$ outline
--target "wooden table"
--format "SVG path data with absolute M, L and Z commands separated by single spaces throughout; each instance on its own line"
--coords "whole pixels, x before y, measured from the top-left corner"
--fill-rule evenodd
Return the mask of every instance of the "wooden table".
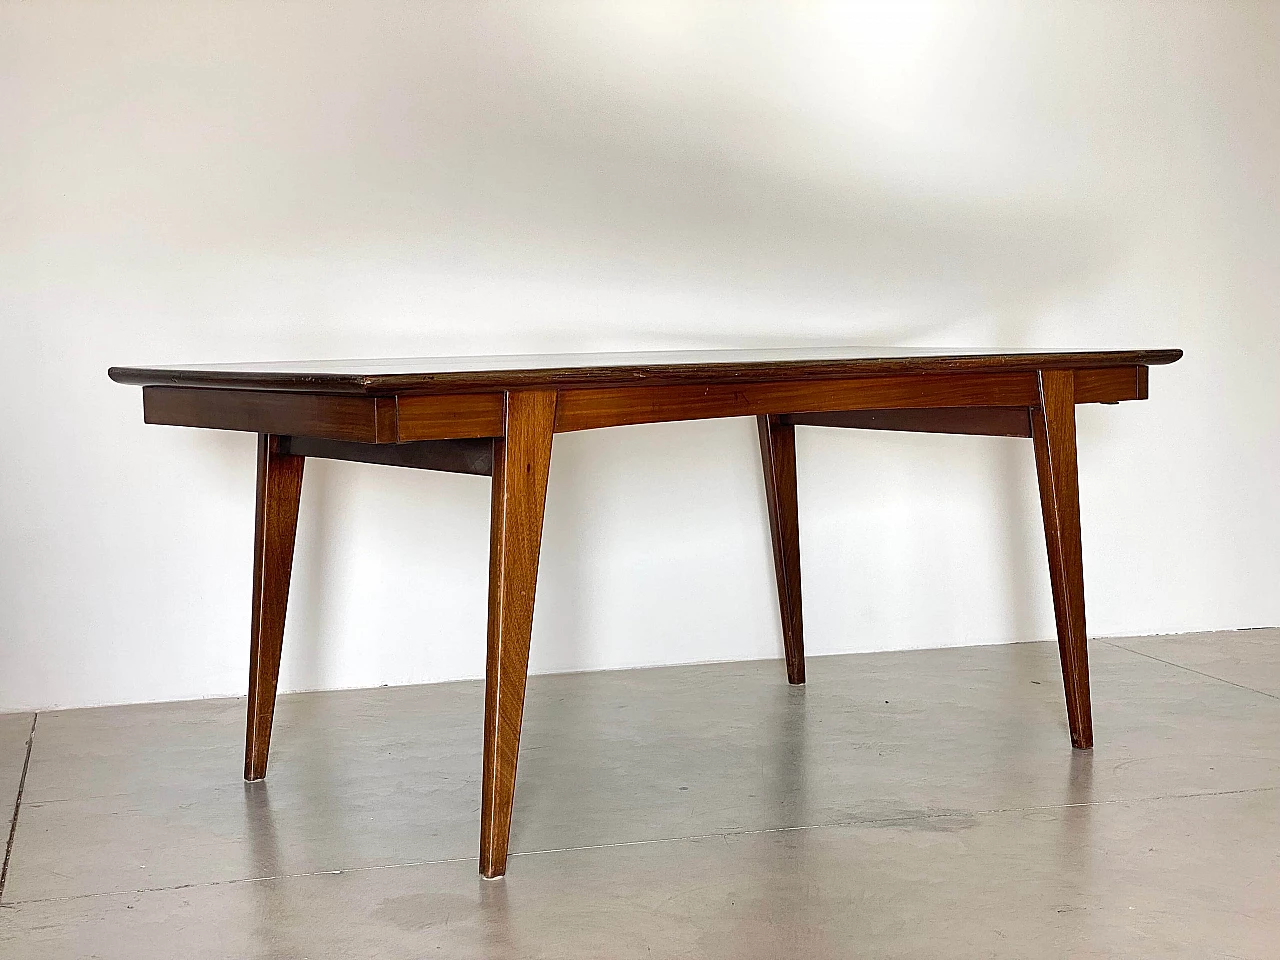
M 1092 747 L 1077 470 L 1075 404 L 1146 399 L 1149 367 L 1179 360 L 1180 350 L 979 353 L 929 350 L 824 348 L 337 361 L 110 369 L 112 380 L 143 386 L 144 419 L 149 423 L 248 431 L 259 435 L 245 780 L 259 780 L 266 770 L 305 457 L 319 457 L 492 476 L 492 488 L 480 868 L 486 878 L 505 873 L 549 462 L 555 433 L 632 424 L 740 416 L 757 417 L 788 678 L 793 685 L 804 682 L 794 429 L 800 425 L 1032 438 L 1038 475 L 1071 740 L 1079 750 Z

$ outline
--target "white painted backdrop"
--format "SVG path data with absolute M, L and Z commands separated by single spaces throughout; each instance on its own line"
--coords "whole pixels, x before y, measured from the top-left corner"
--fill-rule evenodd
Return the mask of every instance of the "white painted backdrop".
M 1043 347 L 1185 347 L 1185 361 L 1152 372 L 1152 402 L 1080 411 L 1089 629 L 1097 636 L 1280 623 L 1280 338 L 1280 17 L 1271 3 L 500 4 L 206 2 L 0 3 L 0 352 L 6 408 L 0 422 L 0 710 L 237 694 L 245 689 L 254 457 L 252 436 L 143 426 L 138 391 L 106 380 L 109 363 L 839 343 Z M 534 636 L 533 669 L 557 671 L 781 654 L 753 422 L 733 420 L 598 431 L 556 439 Z M 1052 620 L 1029 445 L 1022 441 L 804 431 L 799 442 L 807 643 L 812 654 L 1048 638 Z M 288 690 L 477 677 L 483 664 L 488 489 L 485 480 L 346 464 L 308 466 L 282 684 Z

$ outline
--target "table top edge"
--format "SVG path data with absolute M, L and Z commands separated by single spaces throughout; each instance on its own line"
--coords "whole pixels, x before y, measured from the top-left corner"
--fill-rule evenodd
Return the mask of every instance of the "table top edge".
M 929 354 L 902 356 L 765 360 L 725 360 L 664 363 L 606 364 L 424 372 L 364 373 L 315 370 L 300 372 L 281 362 L 277 370 L 265 369 L 270 364 L 254 364 L 252 369 L 234 369 L 235 365 L 151 367 L 111 366 L 107 374 L 113 381 L 128 385 L 367 395 L 374 396 L 413 392 L 458 392 L 537 388 L 594 387 L 674 383 L 719 383 L 758 379 L 813 379 L 917 373 L 975 372 L 1012 372 L 1045 369 L 1092 369 L 1101 367 L 1166 365 L 1183 358 L 1181 349 L 1151 349 Z

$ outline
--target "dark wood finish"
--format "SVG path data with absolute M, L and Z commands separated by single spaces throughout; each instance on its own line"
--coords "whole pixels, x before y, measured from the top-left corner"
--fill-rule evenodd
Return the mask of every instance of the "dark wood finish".
M 850 411 L 788 415 L 785 419 L 796 425 L 804 425 L 897 431 L 1014 437 L 1031 437 L 1030 407 L 957 407 Z
M 280 663 L 305 458 L 281 451 L 281 438 L 263 433 L 258 442 L 257 486 L 248 706 L 244 779 L 250 781 L 263 779 L 266 771 Z
M 146 422 L 250 431 L 260 434 L 250 684 L 245 777 L 258 780 L 266 770 L 304 462 L 310 456 L 492 475 L 492 513 L 481 817 L 481 873 L 492 878 L 505 871 L 521 727 L 547 477 L 554 433 L 619 425 L 734 416 L 757 416 L 789 680 L 804 682 L 794 424 L 1027 437 L 1034 441 L 1071 738 L 1077 748 L 1092 746 L 1076 455 L 1075 404 L 1147 398 L 1149 365 L 1174 362 L 1181 350 L 997 353 L 841 348 L 462 358 L 111 369 L 113 380 L 143 385 Z
M 143 389 L 144 419 L 146 423 L 236 430 L 281 435 L 300 435 L 368 443 L 395 441 L 395 398 L 381 398 L 180 387 L 147 387 Z
M 1086 633 L 1075 414 L 1074 378 L 1072 371 L 1051 370 L 1039 374 L 1041 402 L 1032 414 L 1035 454 L 1071 740 L 1074 747 L 1088 750 L 1093 744 Z
M 339 460 L 487 476 L 492 474 L 492 439 L 476 439 L 436 440 L 396 444 L 371 444 L 303 437 L 285 437 L 281 451 L 306 457 Z
M 506 399 L 505 437 L 494 442 L 484 742 L 482 780 L 480 871 L 486 877 L 498 877 L 505 872 L 527 671 L 538 564 L 556 404 L 555 391 L 513 391 Z
M 673 420 L 788 413 L 799 414 L 861 410 L 1030 406 L 1037 402 L 1035 373 L 963 373 L 863 376 L 841 380 L 749 381 L 710 379 L 697 386 L 652 385 L 561 390 L 556 426 L 557 432 Z M 467 393 L 370 397 L 335 394 L 309 394 L 264 390 L 150 386 L 144 388 L 144 419 L 149 423 L 249 431 L 367 443 L 388 443 L 495 437 L 502 433 L 503 395 Z M 1146 397 L 1146 367 L 1079 370 L 1077 402 L 1109 402 Z
M 1075 389 L 1074 394 L 1076 403 L 1113 403 L 1130 400 L 1143 400 L 1148 398 L 1148 368 L 1144 366 L 1096 369 L 1079 369 L 1075 371 Z
M 618 387 L 561 391 L 557 415 L 557 432 L 612 426 L 738 416 L 871 409 L 975 406 L 1029 406 L 1037 401 L 1035 373 L 958 373 L 870 377 L 832 381 L 715 383 L 698 386 Z
M 498 437 L 503 433 L 504 395 L 496 394 L 456 394 L 405 396 L 397 398 L 398 426 L 396 436 L 400 442 L 437 439 Z
M 1056 352 L 1004 350 L 981 353 L 963 350 L 836 346 L 783 349 L 740 349 L 611 353 L 285 362 L 139 368 L 112 367 L 108 374 L 117 382 L 144 385 L 192 386 L 370 395 L 503 391 L 514 389 L 635 384 L 665 385 L 771 379 L 794 382 L 889 374 L 1021 371 L 1160 365 L 1178 360 L 1181 350 L 1060 351 Z
M 262 432 L 373 444 L 448 439 L 490 438 L 502 434 L 503 396 L 499 394 L 468 394 L 401 397 L 370 397 L 188 387 L 144 387 L 144 422 L 155 424 Z
M 757 421 L 763 468 L 788 680 L 792 684 L 804 684 L 805 678 L 795 438 L 794 426 L 778 416 L 759 416 Z

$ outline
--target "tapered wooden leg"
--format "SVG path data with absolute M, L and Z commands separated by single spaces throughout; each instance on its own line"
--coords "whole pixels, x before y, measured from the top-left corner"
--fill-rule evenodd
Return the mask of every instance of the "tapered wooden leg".
M 244 778 L 248 781 L 261 780 L 266 772 L 282 645 L 305 457 L 280 452 L 281 437 L 263 434 L 259 436 L 257 468 L 257 492 L 254 555 L 254 570 L 248 708 Z
M 794 426 L 776 416 L 757 416 L 763 467 L 788 679 L 793 684 L 805 683 L 800 567 L 795 440 Z
M 1093 745 L 1086 632 L 1075 414 L 1074 375 L 1071 371 L 1043 371 L 1038 374 L 1040 406 L 1032 411 L 1033 436 L 1067 709 L 1072 745 L 1087 750 Z
M 507 394 L 504 437 L 494 441 L 485 712 L 482 788 L 480 873 L 487 878 L 502 876 L 505 872 L 528 663 L 533 610 L 556 402 L 555 391 L 520 391 Z

